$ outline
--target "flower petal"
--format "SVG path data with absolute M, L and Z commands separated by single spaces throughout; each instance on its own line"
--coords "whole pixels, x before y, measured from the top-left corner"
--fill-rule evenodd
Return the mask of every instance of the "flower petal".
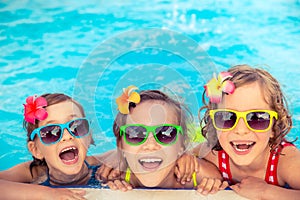
M 29 112 L 24 115 L 25 117 L 25 121 L 29 122 L 33 124 L 35 123 L 35 117 L 34 112 Z
M 225 80 L 232 77 L 232 74 L 228 72 L 222 72 L 220 73 L 219 73 L 218 77 L 218 81 L 221 83 Z
M 38 108 L 34 114 L 35 118 L 41 121 L 41 120 L 45 120 L 46 119 L 48 115 L 47 111 L 43 108 L 39 108 L 39 110 Z
M 234 92 L 235 88 L 235 86 L 233 82 L 231 81 L 227 81 L 223 82 L 221 87 L 223 92 L 225 92 L 229 94 L 232 94 Z
M 209 98 L 212 103 L 219 103 L 221 100 L 222 96 L 221 85 L 217 79 L 215 78 L 213 78 L 204 86 L 206 91 L 206 94 Z
M 132 92 L 129 97 L 128 100 L 129 102 L 138 103 L 140 102 L 140 95 L 136 92 Z
M 136 92 L 134 92 L 134 90 L 139 89 L 135 86 L 131 85 L 126 88 L 123 88 L 123 92 L 121 96 L 119 96 L 116 100 L 116 102 L 118 106 L 118 110 L 123 114 L 129 114 L 129 103 L 131 102 L 135 103 L 139 103 L 140 101 L 140 95 Z
M 128 102 L 125 94 L 123 93 L 121 96 L 116 99 L 116 102 L 118 106 L 118 110 L 123 114 L 128 114 L 129 112 L 129 102 Z
M 127 92 L 126 93 L 129 97 L 133 91 L 138 89 L 136 86 L 132 85 L 130 87 L 129 85 L 126 89 Z
M 45 98 L 41 97 L 39 97 L 35 99 L 36 108 L 37 107 L 43 107 L 47 106 L 47 102 Z
M 34 102 L 35 96 L 30 96 L 26 98 L 26 103 L 29 104 L 33 104 Z

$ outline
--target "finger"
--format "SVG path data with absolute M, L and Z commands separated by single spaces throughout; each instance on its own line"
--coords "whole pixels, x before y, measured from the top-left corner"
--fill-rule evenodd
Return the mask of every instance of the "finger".
M 239 183 L 234 185 L 229 186 L 231 189 L 237 193 L 239 193 L 240 189 L 240 184 Z
M 121 174 L 119 170 L 115 169 L 113 169 L 108 176 L 108 179 L 111 180 L 116 178 L 120 176 Z
M 219 189 L 219 190 L 223 190 L 229 186 L 229 183 L 226 181 L 222 181 L 222 183 Z
M 182 174 L 181 183 L 181 184 L 185 184 L 185 183 L 190 181 L 191 179 L 191 161 L 190 157 L 187 157 L 187 160 L 184 165 L 183 164 L 185 170 L 183 171 L 184 170 L 180 170 L 185 173 Z
M 103 166 L 105 167 L 101 168 L 101 172 L 102 173 L 98 174 L 101 179 L 104 180 L 108 180 L 109 175 L 112 170 L 112 168 L 105 165 L 100 166 L 102 167 Z
M 197 186 L 197 192 L 202 193 L 202 191 L 203 191 L 208 179 L 204 177 L 204 179 L 203 177 L 201 181 Z
M 177 178 L 177 181 L 181 180 L 180 179 L 180 172 L 178 166 L 176 166 L 175 169 L 174 173 Z
M 206 195 L 211 192 L 212 189 L 214 185 L 215 180 L 210 178 L 208 178 L 206 182 L 206 185 L 204 187 L 202 192 L 200 193 Z
M 219 191 L 220 188 L 222 184 L 222 181 L 219 179 L 214 179 L 214 182 L 211 189 L 209 193 L 212 194 L 217 193 L 215 192 Z
M 122 182 L 123 184 L 127 189 L 128 190 L 132 190 L 133 189 L 131 184 L 130 184 L 123 180 Z
M 118 189 L 115 183 L 113 182 L 115 181 L 108 181 L 107 184 L 108 185 L 110 189 L 114 190 L 118 190 Z
M 123 191 L 127 191 L 128 189 L 127 188 L 123 183 L 123 181 L 119 180 L 115 180 L 114 182 L 118 189 Z
M 198 159 L 195 155 L 194 157 L 194 167 L 195 165 L 194 170 L 196 172 L 198 172 L 198 166 L 199 168 Z

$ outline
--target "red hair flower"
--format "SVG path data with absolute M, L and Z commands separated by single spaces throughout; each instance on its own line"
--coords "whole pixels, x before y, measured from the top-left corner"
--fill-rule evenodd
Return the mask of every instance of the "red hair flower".
M 218 75 L 218 79 L 214 73 L 214 77 L 203 87 L 205 88 L 207 97 L 209 98 L 211 103 L 220 103 L 222 99 L 222 93 L 224 92 L 228 94 L 232 94 L 234 92 L 235 88 L 235 86 L 232 81 L 226 79 L 228 79 L 232 77 L 232 75 L 228 72 L 222 72 Z
M 43 108 L 47 106 L 47 102 L 45 98 L 43 97 L 38 97 L 36 95 L 32 96 L 27 97 L 26 102 L 27 103 L 22 105 L 24 105 L 24 113 L 25 121 L 29 122 L 33 124 L 34 124 L 36 119 L 39 120 L 43 120 L 47 118 L 48 114 L 45 108 Z
M 123 94 L 116 99 L 116 102 L 118 106 L 120 113 L 125 114 L 129 114 L 129 104 L 130 102 L 135 103 L 139 103 L 140 101 L 140 95 L 136 92 L 133 91 L 139 89 L 135 86 L 131 85 L 126 88 L 123 88 Z

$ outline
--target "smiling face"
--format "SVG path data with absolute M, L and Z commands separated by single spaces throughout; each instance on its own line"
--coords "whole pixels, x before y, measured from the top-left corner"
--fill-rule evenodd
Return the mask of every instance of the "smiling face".
M 71 175 L 79 173 L 82 168 L 86 155 L 88 147 L 91 141 L 91 135 L 86 136 L 81 138 L 75 138 L 69 133 L 67 129 L 64 129 L 63 135 L 60 141 L 54 144 L 48 145 L 44 145 L 36 135 L 35 140 L 28 143 L 29 149 L 35 147 L 32 152 L 36 158 L 41 159 L 45 159 L 47 163 L 50 174 L 58 171 L 67 175 Z M 66 101 L 59 103 L 45 107 L 48 113 L 48 117 L 44 120 L 39 122 L 39 127 L 49 124 L 63 124 L 70 121 L 70 120 L 83 117 L 83 115 L 77 105 L 70 101 Z
M 268 144 L 270 137 L 273 137 L 272 129 L 264 132 L 254 132 L 247 128 L 246 124 L 242 118 L 240 118 L 237 125 L 233 130 L 227 131 L 217 131 L 220 144 L 224 150 L 228 153 L 233 162 L 237 164 L 246 166 L 251 164 L 252 162 L 257 161 L 264 156 L 270 151 Z M 239 111 L 256 110 L 271 110 L 270 106 L 265 100 L 261 88 L 257 82 L 249 84 L 236 88 L 233 94 L 229 95 L 224 95 L 222 102 L 219 104 L 218 108 L 223 108 L 235 110 Z
M 137 146 L 133 146 L 125 142 L 124 135 L 120 141 L 120 145 L 129 166 L 131 170 L 135 175 L 143 186 L 150 187 L 157 187 L 162 186 L 163 182 L 168 181 L 170 177 L 173 178 L 175 162 L 178 157 L 178 154 L 182 153 L 182 135 L 178 133 L 178 138 L 177 142 L 169 146 L 165 146 L 158 143 L 154 138 L 153 133 L 149 133 L 147 140 L 142 144 Z M 164 124 L 174 124 L 178 125 L 178 120 L 176 117 L 176 113 L 173 108 L 164 102 L 160 101 L 155 101 L 146 101 L 139 104 L 135 107 L 127 117 L 126 124 L 142 124 L 148 126 L 152 126 Z

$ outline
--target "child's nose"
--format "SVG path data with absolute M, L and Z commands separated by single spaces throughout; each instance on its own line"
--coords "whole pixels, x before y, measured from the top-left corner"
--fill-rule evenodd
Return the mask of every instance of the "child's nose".
M 64 141 L 75 139 L 74 138 L 66 128 L 63 130 L 63 134 L 62 139 Z
M 236 126 L 234 130 L 235 133 L 242 135 L 249 133 L 250 130 L 248 128 L 244 119 L 243 118 L 239 118 Z
M 150 132 L 148 137 L 144 144 L 143 143 L 143 148 L 149 150 L 156 150 L 160 149 L 160 146 L 155 139 L 152 132 Z

